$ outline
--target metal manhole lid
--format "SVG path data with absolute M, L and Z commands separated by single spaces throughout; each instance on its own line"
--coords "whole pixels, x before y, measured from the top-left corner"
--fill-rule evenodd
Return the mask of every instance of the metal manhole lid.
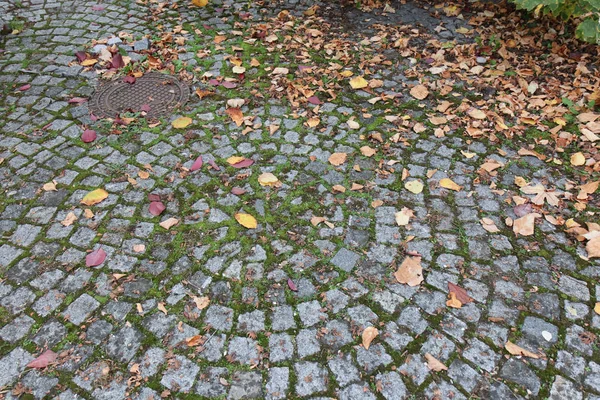
M 107 82 L 99 86 L 91 98 L 89 104 L 90 112 L 99 117 L 115 117 L 124 112 L 139 112 L 145 110 L 147 117 L 168 116 L 174 109 L 183 105 L 189 100 L 189 87 L 172 76 L 159 73 L 151 72 L 137 78 L 133 84 L 125 82 L 121 79 Z

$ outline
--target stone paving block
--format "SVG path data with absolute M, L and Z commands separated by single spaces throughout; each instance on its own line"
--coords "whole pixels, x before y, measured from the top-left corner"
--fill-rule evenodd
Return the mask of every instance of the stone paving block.
M 74 301 L 63 311 L 62 315 L 73 324 L 78 325 L 82 324 L 100 305 L 98 301 L 86 293 L 84 293 Z
M 297 380 L 295 387 L 296 394 L 303 397 L 325 391 L 327 387 L 327 374 L 325 370 L 319 366 L 319 364 L 312 362 L 299 362 L 294 365 L 294 369 L 296 374 Z
M 174 359 L 169 360 L 167 368 L 160 382 L 163 386 L 173 391 L 187 393 L 189 392 L 195 382 L 195 378 L 199 371 L 199 367 L 194 363 L 185 357 L 178 355 L 173 358 Z
M 264 395 L 263 392 L 263 380 L 259 372 L 253 372 L 235 371 L 232 377 L 231 385 L 227 399 L 230 400 L 255 399 L 262 399 Z

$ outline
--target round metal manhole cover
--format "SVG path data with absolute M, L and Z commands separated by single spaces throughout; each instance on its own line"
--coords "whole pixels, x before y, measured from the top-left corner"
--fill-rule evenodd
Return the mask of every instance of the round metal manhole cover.
M 172 76 L 153 72 L 136 79 L 134 83 L 125 82 L 122 78 L 118 80 L 106 82 L 99 87 L 90 100 L 89 107 L 92 114 L 99 117 L 116 117 L 125 112 L 146 112 L 146 117 L 154 117 L 167 116 L 175 109 L 185 104 L 189 97 L 189 87 Z

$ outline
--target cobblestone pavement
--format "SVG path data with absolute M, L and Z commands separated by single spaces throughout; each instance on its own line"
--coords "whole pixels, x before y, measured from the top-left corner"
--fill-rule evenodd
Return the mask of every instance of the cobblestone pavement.
M 587 261 L 583 247 L 551 222 L 538 218 L 535 235 L 516 237 L 505 218 L 518 218 L 508 199 L 518 193 L 515 176 L 565 187 L 568 176 L 534 157 L 518 157 L 519 143 L 471 139 L 458 128 L 436 135 L 426 116 L 434 101 L 416 101 L 407 93 L 419 82 L 411 72 L 411 59 L 397 58 L 370 73 L 383 84 L 367 92 L 343 87 L 315 110 L 316 105 L 277 95 L 277 76 L 264 68 L 283 67 L 306 55 L 305 63 L 329 63 L 277 44 L 301 28 L 303 14 L 314 2 L 274 4 L 211 1 L 207 8 L 166 9 L 160 20 L 149 22 L 148 16 L 165 4 L 122 1 L 25 0 L 10 4 L 0 1 L 0 10 L 8 10 L 20 33 L 5 37 L 0 56 L 0 176 L 2 188 L 0 214 L 0 398 L 115 399 L 189 398 L 226 399 L 420 399 L 511 398 L 600 399 L 600 369 L 597 340 L 600 318 L 593 310 L 598 298 L 599 261 Z M 191 101 L 181 113 L 158 125 L 142 122 L 120 127 L 91 119 L 86 103 L 68 103 L 74 97 L 89 98 L 99 80 L 95 70 L 78 65 L 73 53 L 91 48 L 93 40 L 112 39 L 133 59 L 170 29 L 185 38 L 175 69 L 188 71 L 194 89 L 208 90 L 210 77 L 233 76 L 227 55 L 243 56 L 247 77 L 262 76 L 262 84 L 216 89 L 217 95 Z M 431 15 L 422 5 L 398 5 L 394 23 L 418 28 L 432 39 L 473 41 L 458 33 L 466 20 Z M 420 254 L 425 282 L 414 287 L 398 283 L 393 274 L 405 258 Z M 287 6 L 300 19 L 286 27 L 286 14 L 280 14 L 281 26 L 272 42 L 259 46 L 249 38 Z M 241 107 L 247 121 L 238 127 L 225 112 L 225 100 L 238 97 L 251 100 Z M 447 307 L 449 281 L 464 288 L 474 301 L 459 308 Z M 59 354 L 56 362 L 41 371 L 25 367 L 47 348 Z M 455 101 L 484 99 L 487 93 L 454 82 Z M 109 198 L 89 208 L 79 203 L 88 191 L 105 188 Z M 85 266 L 86 252 L 102 247 L 109 256 L 98 268 Z M 383 20 L 375 13 L 355 24 L 370 37 Z M 148 194 L 158 194 L 167 207 L 159 217 L 148 212 Z M 241 211 L 257 218 L 257 229 L 244 229 L 233 217 Z M 504 349 L 508 340 L 540 357 L 515 357 Z M 231 155 L 254 159 L 251 167 L 237 170 L 226 164 Z M 483 181 L 476 172 L 486 159 L 502 165 Z M 380 332 L 368 349 L 362 346 L 361 333 L 370 325 Z M 85 126 L 96 128 L 99 140 L 86 144 L 79 139 Z M 398 226 L 395 215 L 405 207 L 414 211 L 408 226 Z M 260 186 L 257 175 L 272 171 L 281 185 Z M 187 129 L 174 129 L 169 122 L 183 114 L 194 120 Z M 332 59 L 341 60 L 353 49 L 329 49 L 321 47 Z M 458 192 L 444 189 L 437 184 L 447 176 L 462 187 Z M 428 353 L 448 368 L 438 373 L 427 367 Z M 371 103 L 367 100 L 383 93 L 404 101 Z M 328 162 L 332 153 L 345 153 L 348 159 L 337 167 Z M 490 218 L 500 231 L 491 233 L 482 228 L 481 218 Z M 200 154 L 206 163 L 199 171 L 188 171 Z M 167 230 L 158 224 L 172 216 L 180 222 Z M 303 30 L 301 40 L 318 40 L 320 33 Z M 398 128 L 422 120 L 425 130 Z M 420 194 L 407 190 L 414 182 L 425 184 Z M 320 124 L 312 128 L 309 121 L 316 114 Z M 379 151 L 371 157 L 363 146 Z M 363 67 L 349 65 L 357 75 Z

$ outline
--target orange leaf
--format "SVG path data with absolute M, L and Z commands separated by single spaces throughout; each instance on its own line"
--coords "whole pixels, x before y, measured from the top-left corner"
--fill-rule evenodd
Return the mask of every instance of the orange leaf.
M 522 348 L 519 346 L 509 341 L 507 341 L 506 345 L 505 343 L 505 348 L 510 354 L 519 356 L 523 356 L 538 359 L 539 357 L 540 356 L 527 350 Z
M 449 369 L 443 364 L 443 363 L 428 353 L 425 354 L 425 358 L 427 361 L 427 365 L 430 370 L 437 372 Z
M 362 333 L 362 341 L 363 347 L 367 350 L 368 350 L 373 339 L 379 335 L 379 332 L 377 328 L 370 326 L 369 325 Z
M 453 293 L 457 296 L 456 297 L 462 304 L 466 304 L 472 302 L 473 300 L 467 293 L 465 289 L 451 282 L 448 282 L 448 285 L 449 293 Z
M 225 111 L 236 124 L 238 127 L 242 125 L 244 120 L 244 117 L 242 111 L 238 108 L 229 108 Z
M 339 166 L 345 163 L 347 158 L 347 153 L 333 153 L 329 158 L 328 160 L 331 164 L 335 166 Z
M 397 281 L 400 283 L 408 284 L 410 286 L 416 286 L 420 284 L 423 280 L 423 276 L 421 262 L 421 257 L 406 257 L 394 275 Z

